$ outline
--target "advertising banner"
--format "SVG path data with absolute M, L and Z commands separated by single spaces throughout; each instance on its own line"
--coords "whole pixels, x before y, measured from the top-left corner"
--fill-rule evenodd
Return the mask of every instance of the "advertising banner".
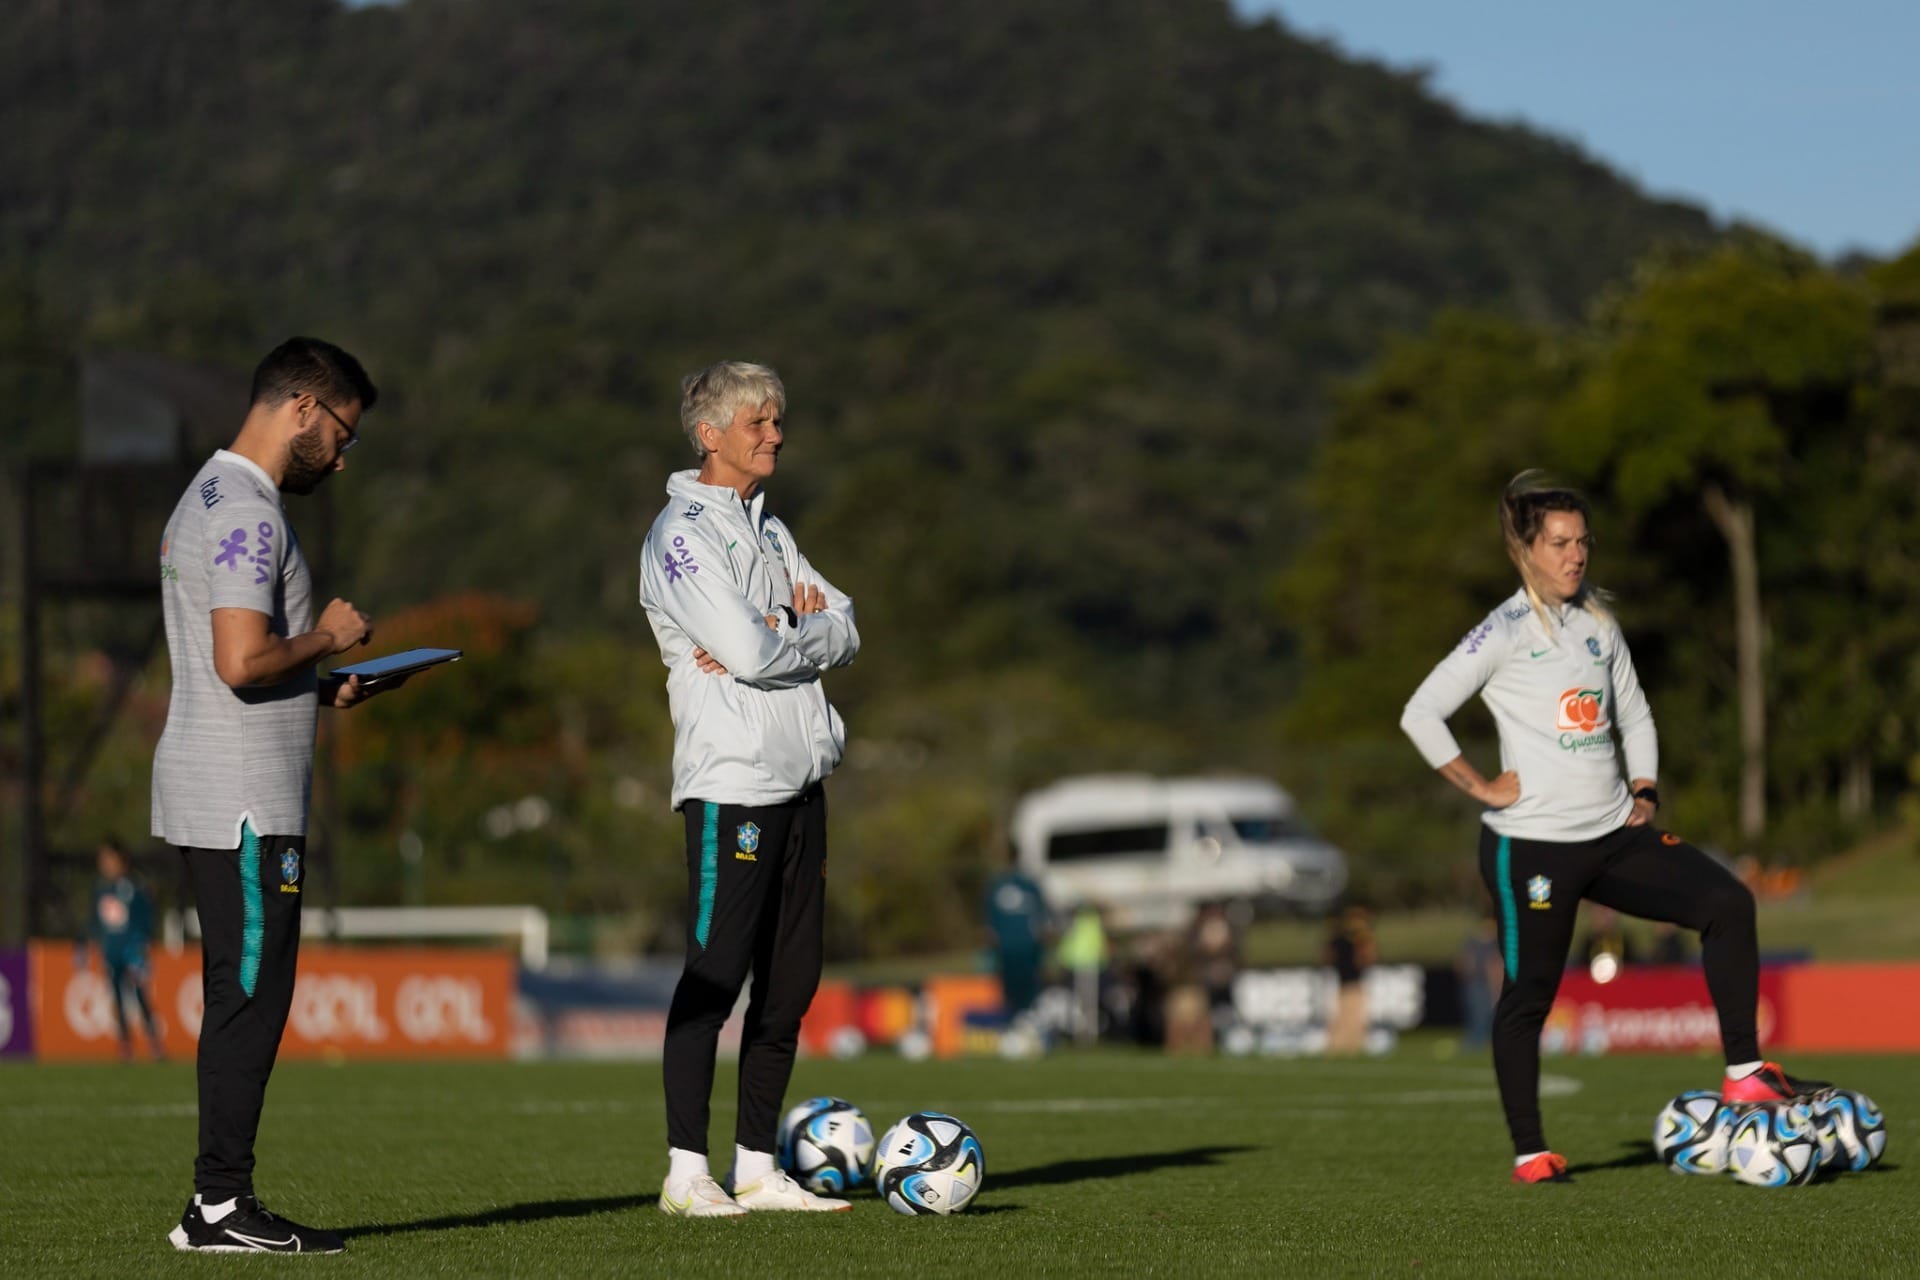
M 510 1042 L 516 963 L 510 953 L 423 947 L 333 948 L 302 948 L 292 1006 L 280 1053 L 281 1059 L 348 1056 L 359 1058 L 505 1058 Z M 37 1057 L 47 1062 L 109 1059 L 119 1055 L 118 1032 L 107 975 L 95 955 L 65 942 L 35 942 L 31 949 L 31 984 Z M 153 953 L 148 991 L 161 1025 L 163 1044 L 169 1056 L 189 1059 L 195 1054 L 202 1010 L 199 952 Z M 145 1053 L 147 1040 L 136 1009 L 130 1008 L 136 1051 Z
M 1696 966 L 1628 966 L 1603 983 L 1587 972 L 1566 973 L 1543 1030 L 1542 1047 L 1546 1053 L 1670 1052 L 1719 1051 L 1719 1021 L 1700 968 Z M 1762 1047 L 1779 1044 L 1786 969 L 1762 965 L 1757 1024 Z
M 22 1057 L 32 1055 L 34 1040 L 31 1012 L 28 956 L 24 951 L 0 951 L 0 1057 Z
M 1920 1019 L 1913 1015 L 1920 1007 L 1920 963 L 1890 964 L 1812 964 L 1785 971 L 1786 1015 L 1781 1041 L 1785 1047 L 1808 1051 L 1859 1052 L 1920 1052 Z

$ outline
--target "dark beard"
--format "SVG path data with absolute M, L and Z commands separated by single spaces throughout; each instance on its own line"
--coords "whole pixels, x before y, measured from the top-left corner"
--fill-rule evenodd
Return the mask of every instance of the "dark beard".
M 296 434 L 290 441 L 288 461 L 280 485 L 281 490 L 299 495 L 311 494 L 333 471 L 335 461 L 328 456 L 330 450 L 321 429 L 324 424 L 316 424 Z

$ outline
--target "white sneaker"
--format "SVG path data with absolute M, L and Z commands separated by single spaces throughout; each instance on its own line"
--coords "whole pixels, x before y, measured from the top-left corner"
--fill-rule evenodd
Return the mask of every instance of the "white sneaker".
M 711 1175 L 700 1175 L 677 1182 L 670 1178 L 666 1179 L 658 1203 L 659 1210 L 671 1216 L 698 1217 L 719 1217 L 742 1216 L 748 1211 L 726 1193 Z
M 748 1211 L 790 1211 L 833 1212 L 850 1210 L 853 1206 L 848 1201 L 825 1198 L 806 1190 L 783 1171 L 777 1170 L 756 1182 L 735 1190 L 734 1201 Z

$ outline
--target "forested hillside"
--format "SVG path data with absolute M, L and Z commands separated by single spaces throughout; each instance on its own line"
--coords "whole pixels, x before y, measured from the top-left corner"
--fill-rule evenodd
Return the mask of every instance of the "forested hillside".
M 557 906 L 645 897 L 608 850 L 639 819 L 603 809 L 614 781 L 664 777 L 658 682 L 635 592 L 634 555 L 668 469 L 686 464 L 672 404 L 679 374 L 722 355 L 767 360 L 789 379 L 791 435 L 774 498 L 823 568 L 858 600 L 866 651 L 834 688 L 858 734 L 880 744 L 871 803 L 847 811 L 857 858 L 980 859 L 993 844 L 993 817 L 1018 785 L 1070 768 L 1252 766 L 1302 676 L 1282 575 L 1307 536 L 1302 481 L 1320 443 L 1329 388 L 1448 306 L 1486 310 L 1517 324 L 1570 324 L 1651 249 L 1708 242 L 1715 232 L 1698 209 L 1654 201 L 1561 141 L 1463 119 L 1414 76 L 1350 61 L 1271 22 L 1249 26 L 1221 0 L 797 0 L 770 6 L 735 0 L 425 0 L 353 10 L 317 0 L 192 0 L 124 6 L 21 0 L 0 8 L 0 328 L 22 396 L 4 407 L 8 455 L 50 445 L 74 411 L 53 352 L 138 347 L 245 365 L 288 332 L 318 332 L 361 353 L 386 393 L 338 491 L 343 589 L 382 615 L 455 596 L 451 617 L 498 606 L 512 644 L 555 657 L 489 709 L 447 710 L 468 740 L 502 736 L 534 752 L 538 768 L 489 755 L 498 780 L 453 770 L 442 795 L 369 769 L 346 843 L 426 829 L 430 857 L 482 858 L 473 812 L 539 790 L 561 815 L 530 843 Z M 359 892 L 398 894 L 398 873 L 367 873 Z

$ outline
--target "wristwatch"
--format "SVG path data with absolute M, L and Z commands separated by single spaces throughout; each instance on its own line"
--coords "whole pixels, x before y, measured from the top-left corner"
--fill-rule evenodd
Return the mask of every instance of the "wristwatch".
M 1658 791 L 1654 786 L 1644 786 L 1632 792 L 1634 799 L 1644 799 L 1657 808 L 1660 802 Z

